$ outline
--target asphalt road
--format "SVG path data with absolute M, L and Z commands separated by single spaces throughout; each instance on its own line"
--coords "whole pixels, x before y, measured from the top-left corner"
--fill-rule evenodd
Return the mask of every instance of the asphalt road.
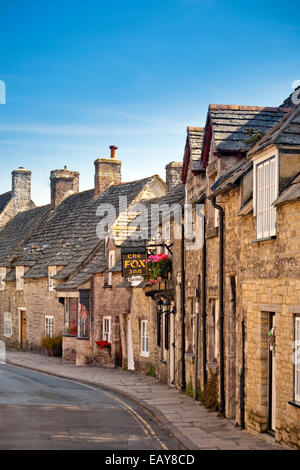
M 115 450 L 152 450 L 181 449 L 180 444 L 169 435 L 168 431 L 143 409 L 127 400 L 95 386 L 86 385 L 74 381 L 62 379 L 9 365 L 0 365 L 0 450 L 10 450 L 21 449 L 66 450 L 90 450 L 94 449 Z

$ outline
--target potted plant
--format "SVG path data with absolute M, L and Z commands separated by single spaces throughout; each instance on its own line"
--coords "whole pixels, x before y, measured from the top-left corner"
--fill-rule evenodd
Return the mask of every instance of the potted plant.
M 164 280 L 168 279 L 168 276 L 171 271 L 172 267 L 172 262 L 169 256 L 165 254 L 160 253 L 156 255 L 150 255 L 146 261 L 148 273 L 145 277 L 149 282 L 150 286 L 151 285 L 158 283 Z
M 104 340 L 102 341 L 98 341 L 97 340 L 96 345 L 99 350 L 103 350 L 103 349 L 108 351 L 109 353 L 111 350 L 111 343 L 108 342 Z

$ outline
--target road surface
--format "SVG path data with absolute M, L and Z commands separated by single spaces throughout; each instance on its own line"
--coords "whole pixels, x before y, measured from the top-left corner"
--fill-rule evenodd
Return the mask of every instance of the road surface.
M 151 416 L 139 406 L 113 393 L 97 387 L 59 378 L 13 366 L 0 364 L 0 450 L 30 449 L 57 450 L 89 450 L 93 449 L 116 450 L 173 450 L 182 448 L 178 442 Z

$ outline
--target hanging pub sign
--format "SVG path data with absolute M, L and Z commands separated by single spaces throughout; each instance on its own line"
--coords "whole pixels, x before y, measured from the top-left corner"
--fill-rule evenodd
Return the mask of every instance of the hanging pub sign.
M 122 254 L 122 267 L 123 277 L 139 276 L 143 276 L 147 274 L 147 253 L 128 253 L 126 254 Z

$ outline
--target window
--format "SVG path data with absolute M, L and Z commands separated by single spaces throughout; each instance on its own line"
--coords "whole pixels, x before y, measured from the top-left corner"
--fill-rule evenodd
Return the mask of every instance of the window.
M 115 266 L 115 251 L 109 251 L 109 255 L 108 264 L 109 269 Z M 108 285 L 111 286 L 112 284 L 112 272 L 109 272 L 108 275 Z
M 53 335 L 54 327 L 53 329 L 54 323 L 54 318 L 55 317 L 46 315 L 45 318 L 45 335 L 51 337 L 52 339 Z
M 5 290 L 5 283 L 4 279 L 6 278 L 6 268 L 4 267 L 0 267 L 0 291 L 1 291 Z
M 149 357 L 149 345 L 148 326 L 148 321 L 144 320 L 141 323 L 141 355 L 145 357 Z
M 105 316 L 103 319 L 103 340 L 109 342 L 107 343 L 111 343 L 111 317 L 109 316 Z
M 23 280 L 24 272 L 24 266 L 16 266 L 16 290 L 19 291 L 23 290 L 24 284 L 24 278 Z
M 77 336 L 77 328 L 78 306 L 78 299 L 76 298 L 66 298 L 65 301 L 65 313 L 64 330 L 64 334 L 66 335 Z
M 276 235 L 276 209 L 272 205 L 277 196 L 278 190 L 278 168 L 277 159 L 275 156 L 254 165 L 254 212 L 256 216 L 257 234 L 257 239 L 265 238 Z
M 89 336 L 89 313 L 87 308 L 85 305 L 81 304 L 79 308 L 80 309 L 79 314 L 78 329 L 79 337 L 82 338 L 88 338 Z
M 8 337 L 12 336 L 12 322 L 11 313 L 5 312 L 4 315 L 4 336 L 8 336 Z
M 300 403 L 300 316 L 296 316 L 295 319 L 295 351 L 294 355 L 295 361 L 294 359 L 295 367 L 295 401 L 299 403 Z
M 48 288 L 49 292 L 54 291 L 55 283 L 56 285 L 55 279 L 52 278 L 52 276 L 55 276 L 57 271 L 56 266 L 49 266 L 48 269 Z

